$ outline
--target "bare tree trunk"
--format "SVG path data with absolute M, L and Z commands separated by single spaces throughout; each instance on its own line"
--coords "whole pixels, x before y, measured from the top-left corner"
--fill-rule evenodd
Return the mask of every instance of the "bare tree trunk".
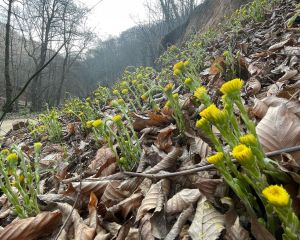
M 62 67 L 62 72 L 60 80 L 59 85 L 57 92 L 56 103 L 58 106 L 60 103 L 60 102 L 62 95 L 62 90 L 65 79 L 67 67 L 69 55 L 67 50 Z
M 8 3 L 7 21 L 6 26 L 5 45 L 5 70 L 4 68 L 5 77 L 6 97 L 6 102 L 4 108 L 5 111 L 8 112 L 12 112 L 13 108 L 10 104 L 12 100 L 12 93 L 13 91 L 11 82 L 10 77 L 9 67 L 10 53 L 9 49 L 10 45 L 10 28 L 11 16 L 11 12 L 13 0 L 9 0 Z

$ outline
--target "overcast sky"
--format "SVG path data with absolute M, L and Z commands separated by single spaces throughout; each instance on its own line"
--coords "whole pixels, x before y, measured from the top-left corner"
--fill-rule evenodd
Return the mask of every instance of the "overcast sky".
M 146 15 L 145 10 L 143 4 L 144 0 L 102 0 L 102 2 L 95 7 L 90 14 L 89 20 L 89 24 L 94 30 L 100 38 L 105 38 L 109 35 L 116 36 L 120 34 L 123 31 L 135 25 L 140 20 L 144 20 Z M 95 6 L 100 0 L 79 0 L 84 3 L 89 7 Z

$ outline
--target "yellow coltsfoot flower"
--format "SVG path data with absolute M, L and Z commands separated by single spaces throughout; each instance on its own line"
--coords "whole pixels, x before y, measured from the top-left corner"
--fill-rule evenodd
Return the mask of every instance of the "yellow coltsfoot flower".
M 173 86 L 173 83 L 169 83 L 165 86 L 164 91 L 167 92 L 171 92 L 173 88 L 174 84 Z
M 119 92 L 116 88 L 114 91 L 113 89 L 113 94 L 116 95 L 120 94 L 119 93 Z
M 207 161 L 211 164 L 216 164 L 223 160 L 224 156 L 225 155 L 221 152 L 217 152 L 217 153 L 207 158 Z
M 127 95 L 128 93 L 128 89 L 123 89 L 122 92 L 122 94 Z
M 240 91 L 243 86 L 244 81 L 239 78 L 237 78 L 232 80 L 231 80 L 223 84 L 220 89 L 221 92 L 226 95 L 234 94 Z
M 249 145 L 255 145 L 257 144 L 257 140 L 256 137 L 252 134 L 248 134 L 241 136 L 239 139 L 242 144 Z
M 93 122 L 92 124 L 94 128 L 99 128 L 97 127 L 103 126 L 104 122 L 100 119 L 98 119 L 94 121 Z
M 195 97 L 200 100 L 204 99 L 205 95 L 207 95 L 207 90 L 206 88 L 202 86 L 203 87 L 199 87 L 195 90 L 194 94 L 194 98 Z
M 112 120 L 114 123 L 118 123 L 121 122 L 122 118 L 122 116 L 120 115 L 115 115 L 112 119 Z
M 117 100 L 117 103 L 120 105 L 124 105 L 125 103 L 124 99 L 121 98 Z
M 250 162 L 253 158 L 253 156 L 252 152 L 250 148 L 243 144 L 239 144 L 233 148 L 232 154 L 233 156 L 238 162 L 242 163 L 246 163 Z
M 202 111 L 201 110 L 200 115 L 203 119 L 204 118 L 214 124 L 218 123 L 222 123 L 226 120 L 227 116 L 227 114 L 225 110 L 221 110 L 214 105 L 216 104 L 212 104 L 210 105 Z
M 144 102 L 145 101 L 148 99 L 148 96 L 144 94 L 141 96 L 141 98 Z
M 188 86 L 192 84 L 193 80 L 190 78 L 186 78 L 184 82 L 184 84 Z
M 37 142 L 35 143 L 34 144 L 34 149 L 37 153 L 38 152 L 40 151 L 42 147 L 42 143 L 41 142 Z
M 167 108 L 171 108 L 171 102 L 168 100 L 165 104 L 166 109 Z
M 263 196 L 268 200 L 268 202 L 272 204 L 273 205 L 282 207 L 283 206 L 287 206 L 289 202 L 289 198 L 290 198 L 288 193 L 282 186 L 274 185 L 270 185 L 262 191 Z
M 179 69 L 176 69 L 173 71 L 173 75 L 177 77 L 178 76 L 183 72 Z
M 91 121 L 87 121 L 86 124 L 87 129 L 88 128 L 92 128 L 93 126 L 93 122 L 94 122 L 92 119 Z
M 11 152 L 7 149 L 3 149 L 1 152 L 1 154 L 6 156 Z
M 18 155 L 15 153 L 11 153 L 7 156 L 7 160 L 10 162 L 16 162 L 18 159 Z
M 175 64 L 174 63 L 173 70 L 173 71 L 178 70 L 180 70 L 181 71 L 184 66 L 184 62 L 182 61 L 179 62 Z

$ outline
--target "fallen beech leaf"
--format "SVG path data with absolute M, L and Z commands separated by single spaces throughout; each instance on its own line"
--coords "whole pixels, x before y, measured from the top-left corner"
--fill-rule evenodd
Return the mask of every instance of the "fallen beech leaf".
M 215 75 L 219 74 L 221 72 L 225 69 L 226 65 L 225 64 L 225 60 L 223 56 L 220 56 L 216 58 L 212 64 L 209 70 L 210 74 Z
M 110 148 L 106 147 L 102 147 L 97 151 L 95 159 L 92 161 L 88 168 L 92 170 L 93 171 L 97 171 L 96 176 L 94 177 L 106 176 L 110 175 L 115 172 L 116 166 L 116 157 L 115 155 Z M 108 168 L 112 166 L 114 167 L 112 168 Z M 109 171 L 106 170 L 109 169 Z
M 173 168 L 176 167 L 176 161 L 182 154 L 183 150 L 180 148 L 175 147 L 166 157 L 165 157 L 157 164 L 149 170 L 145 172 L 148 173 L 156 173 L 162 170 L 168 170 Z
M 106 205 L 104 206 L 109 207 L 121 201 L 127 197 L 129 196 L 129 192 L 119 190 L 118 187 L 120 184 L 120 182 L 118 181 L 113 181 L 115 182 L 110 182 L 107 186 L 101 198 L 101 201 Z
M 283 76 L 279 79 L 278 78 L 277 82 L 285 82 L 292 78 L 298 74 L 298 70 L 294 70 L 288 69 L 290 70 L 287 70 Z
M 207 201 L 205 197 L 204 197 L 198 201 L 196 212 L 192 223 L 189 229 L 189 233 L 191 238 L 194 240 L 214 240 L 218 239 L 221 233 L 224 228 L 225 223 L 224 219 L 224 215 L 220 213 Z
M 96 230 L 98 224 L 97 209 L 98 200 L 96 196 L 92 191 L 90 195 L 90 200 L 88 205 L 89 215 L 89 226 Z
M 104 180 L 102 181 L 87 181 L 81 182 L 81 189 L 80 193 L 83 194 L 85 194 L 89 196 L 91 192 L 93 192 L 95 193 L 97 197 L 101 197 L 105 190 L 108 184 L 114 182 L 113 180 Z M 80 183 L 78 182 L 73 182 L 72 185 L 76 191 L 79 191 L 80 187 Z
M 209 145 L 200 138 L 198 137 L 193 137 L 189 138 L 190 149 L 190 153 L 193 154 L 198 154 L 201 158 L 202 159 L 206 157 L 209 153 L 210 149 Z
M 203 195 L 205 195 L 207 199 L 211 200 L 212 199 L 215 197 L 215 193 L 217 188 L 223 181 L 220 179 L 214 179 L 199 177 L 195 183 L 193 185 L 197 187 Z
M 261 88 L 261 84 L 257 79 L 252 77 L 252 78 L 249 79 L 249 81 L 247 81 L 246 86 L 246 90 L 249 96 L 252 96 L 260 92 Z
M 250 240 L 249 232 L 244 229 L 240 224 L 239 217 L 237 217 L 235 222 L 233 226 L 226 230 L 226 234 L 224 238 L 227 240 Z
M 286 83 L 283 82 L 279 82 L 275 83 L 271 85 L 268 87 L 267 96 L 275 96 L 283 89 L 283 85 Z
M 270 46 L 268 50 L 271 51 L 277 50 L 284 47 L 284 46 L 289 44 L 290 45 L 294 43 L 295 43 L 295 39 L 291 38 L 288 39 L 283 41 L 275 44 L 271 46 Z
M 152 233 L 152 226 L 150 220 L 150 219 L 152 215 L 149 213 L 147 213 L 141 220 L 139 225 L 139 229 L 141 237 L 141 239 L 149 240 L 153 240 L 155 239 Z
M 35 240 L 47 235 L 53 232 L 53 230 L 57 228 L 61 221 L 62 215 L 60 211 L 55 211 L 53 212 L 43 212 L 39 214 L 35 217 L 25 218 L 27 219 L 21 219 L 14 221 L 10 224 L 5 227 L 0 233 L 0 240 Z
M 268 110 L 268 105 L 261 100 L 257 99 L 254 99 L 254 106 L 253 106 L 251 111 L 255 116 L 259 118 L 263 118 L 267 112 Z
M 176 222 L 173 226 L 169 233 L 168 234 L 165 238 L 165 240 L 172 240 L 176 239 L 176 238 L 179 234 L 182 229 L 183 226 L 190 217 L 193 214 L 194 210 L 193 206 L 189 206 L 188 208 L 183 211 L 182 212 L 178 218 Z
M 260 240 L 275 240 L 275 238 L 263 225 L 259 223 L 257 219 L 251 219 L 251 232 L 255 238 L 255 239 Z
M 141 116 L 134 113 L 133 115 L 134 121 L 133 125 L 135 130 L 139 131 L 147 127 L 156 126 L 160 126 L 169 123 L 171 123 L 172 119 L 173 118 L 168 115 L 160 114 L 153 112 L 148 112 L 148 117 Z
M 287 107 L 283 104 L 276 107 L 270 107 L 267 113 L 263 119 L 259 123 L 256 128 L 257 134 L 262 145 L 265 151 L 268 152 L 277 150 L 288 147 L 296 146 L 300 144 L 300 122 L 298 117 L 287 109 Z M 296 161 L 300 165 L 300 152 L 292 154 Z
M 143 195 L 140 193 L 136 193 L 125 199 L 119 203 L 115 205 L 106 210 L 109 212 L 113 214 L 120 212 L 120 213 L 124 220 L 125 219 L 126 219 L 130 212 L 132 212 L 140 206 L 143 198 Z
M 164 193 L 163 191 L 164 187 L 163 187 L 165 179 L 161 180 L 155 184 L 152 184 L 152 185 L 146 195 L 141 204 L 141 205 L 138 210 L 136 218 L 136 221 L 138 221 L 149 211 L 154 209 L 154 212 L 161 211 L 163 207 L 164 199 Z
M 181 212 L 189 206 L 196 202 L 199 199 L 200 195 L 200 191 L 197 189 L 183 189 L 172 197 L 172 198 L 167 201 L 166 207 L 166 211 L 168 214 L 172 214 Z
M 155 145 L 161 150 L 166 151 L 164 152 L 169 152 L 173 144 L 172 141 L 173 132 L 176 128 L 176 126 L 172 124 L 171 125 L 165 128 L 160 130 L 159 133 L 155 142 Z

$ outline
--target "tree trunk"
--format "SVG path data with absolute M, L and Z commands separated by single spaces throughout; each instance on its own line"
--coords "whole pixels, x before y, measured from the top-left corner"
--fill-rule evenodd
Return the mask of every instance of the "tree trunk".
M 10 28 L 11 16 L 11 12 L 13 0 L 9 0 L 8 3 L 7 21 L 6 26 L 5 45 L 5 67 L 4 71 L 5 77 L 6 97 L 6 102 L 4 107 L 4 111 L 8 112 L 12 112 L 13 108 L 14 107 L 10 104 L 12 100 L 12 93 L 13 91 L 11 82 L 10 77 L 9 67 L 10 53 L 9 49 L 10 45 Z
M 67 67 L 67 66 L 69 55 L 67 51 L 66 53 L 63 64 L 62 68 L 62 72 L 60 80 L 58 89 L 57 94 L 56 102 L 57 106 L 61 103 L 60 102 L 62 95 L 62 90 L 65 79 Z

